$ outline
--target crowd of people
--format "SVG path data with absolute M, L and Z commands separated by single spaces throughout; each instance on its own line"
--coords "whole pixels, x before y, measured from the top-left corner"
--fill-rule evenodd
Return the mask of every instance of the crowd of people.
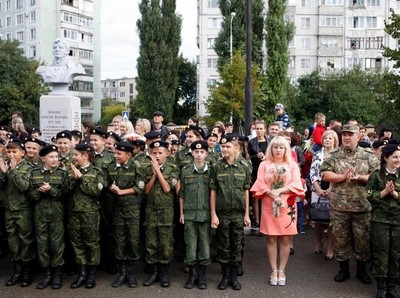
M 315 254 L 322 254 L 326 242 L 325 261 L 338 260 L 340 269 L 334 280 L 341 283 L 350 277 L 349 261 L 353 256 L 357 263 L 357 279 L 366 284 L 373 283 L 367 272 L 367 261 L 372 260 L 372 273 L 378 283 L 377 297 L 398 297 L 395 287 L 399 276 L 400 224 L 398 217 L 400 146 L 389 127 L 384 127 L 379 135 L 365 135 L 365 128 L 353 119 L 343 126 L 338 120 L 331 120 L 327 128 L 325 114 L 315 114 L 315 121 L 301 137 L 293 131 L 290 118 L 282 104 L 276 104 L 276 121 L 268 125 L 262 120 L 255 120 L 251 134 L 246 137 L 234 132 L 234 124 L 218 122 L 206 133 L 196 117 L 189 118 L 187 128 L 182 132 L 166 129 L 162 111 L 155 111 L 151 120 L 140 118 L 134 123 L 119 116 L 114 117 L 111 130 L 86 122 L 82 123 L 82 131 L 59 131 L 49 145 L 40 140 L 40 130 L 24 125 L 21 112 L 13 113 L 10 127 L 0 126 L 0 185 L 4 201 L 4 218 L 13 273 L 5 285 L 32 285 L 32 265 L 35 259 L 43 270 L 43 278 L 37 285 L 38 289 L 62 287 L 62 268 L 78 268 L 76 278 L 70 286 L 92 288 L 96 286 L 96 274 L 99 265 L 116 275 L 111 284 L 116 288 L 126 283 L 131 288 L 139 286 L 135 275 L 143 246 L 149 276 L 142 284 L 149 287 L 159 281 L 162 287 L 170 287 L 169 266 L 177 249 L 182 251 L 189 275 L 184 288 L 207 289 L 206 270 L 211 261 L 210 245 L 212 237 L 217 237 L 217 260 L 220 264 L 222 278 L 217 288 L 223 290 L 230 286 L 236 290 L 242 289 L 238 277 L 243 274 L 244 226 L 267 236 L 267 252 L 271 268 L 270 285 L 286 285 L 286 269 L 290 255 L 294 253 L 293 236 L 304 231 L 304 226 L 310 224 L 306 210 L 321 201 L 330 205 L 330 221 L 311 221 L 316 237 Z M 176 248 L 181 239 L 182 247 Z

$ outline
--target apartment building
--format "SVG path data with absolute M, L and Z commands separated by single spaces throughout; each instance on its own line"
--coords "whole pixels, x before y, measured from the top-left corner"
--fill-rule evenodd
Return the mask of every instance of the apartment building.
M 136 86 L 136 82 L 135 78 L 130 78 L 124 77 L 119 79 L 110 79 L 102 80 L 101 83 L 102 89 L 101 87 L 102 98 L 109 98 L 116 102 L 124 103 L 125 107 L 129 106 L 130 101 L 134 99 L 137 95 Z

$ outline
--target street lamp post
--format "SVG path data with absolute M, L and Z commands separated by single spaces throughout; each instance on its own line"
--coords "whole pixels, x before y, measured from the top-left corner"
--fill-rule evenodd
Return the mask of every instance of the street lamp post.
M 231 12 L 230 25 L 230 58 L 232 61 L 233 53 L 233 29 L 232 22 L 233 24 L 233 19 L 236 15 L 236 13 L 235 12 Z

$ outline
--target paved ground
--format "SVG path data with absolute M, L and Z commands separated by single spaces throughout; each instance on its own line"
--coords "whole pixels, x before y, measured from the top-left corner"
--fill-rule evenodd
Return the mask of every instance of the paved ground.
M 98 273 L 97 286 L 90 290 L 84 288 L 73 290 L 68 287 L 75 277 L 64 276 L 64 285 L 62 289 L 58 290 L 47 289 L 43 290 L 36 290 L 36 284 L 40 281 L 41 275 L 35 275 L 33 285 L 25 289 L 19 286 L 9 287 L 3 285 L 10 275 L 11 265 L 6 257 L 0 260 L 0 297 L 125 297 L 265 297 L 294 297 L 298 298 L 305 297 L 341 297 L 345 298 L 354 297 L 375 297 L 375 285 L 364 285 L 355 278 L 355 261 L 352 261 L 351 279 L 342 283 L 337 283 L 332 280 L 338 269 L 337 261 L 325 261 L 322 255 L 314 255 L 314 236 L 312 228 L 307 228 L 305 234 L 295 236 L 295 255 L 291 256 L 289 262 L 287 270 L 287 285 L 282 287 L 269 285 L 270 270 L 266 253 L 266 244 L 264 236 L 246 235 L 246 250 L 244 260 L 245 275 L 239 278 L 242 286 L 242 291 L 234 291 L 230 289 L 223 291 L 216 289 L 221 276 L 219 264 L 212 262 L 207 273 L 208 289 L 204 290 L 193 289 L 187 290 L 183 288 L 187 275 L 183 273 L 183 263 L 175 263 L 171 264 L 171 288 L 161 288 L 158 284 L 151 287 L 145 287 L 141 285 L 147 275 L 143 273 L 143 264 L 139 264 L 140 268 L 137 278 L 140 284 L 137 289 L 130 289 L 126 285 L 116 289 L 111 287 L 113 276 L 103 272 Z

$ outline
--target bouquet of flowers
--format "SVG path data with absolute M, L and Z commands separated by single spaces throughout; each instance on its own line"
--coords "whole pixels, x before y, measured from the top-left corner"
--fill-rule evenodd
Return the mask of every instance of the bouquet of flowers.
M 273 180 L 271 184 L 271 189 L 278 189 L 284 186 L 285 180 L 284 175 L 286 171 L 286 169 L 284 166 L 280 166 L 273 170 Z M 280 213 L 280 207 L 284 207 L 284 204 L 279 205 L 274 202 L 273 203 L 273 216 L 275 217 L 279 217 Z

